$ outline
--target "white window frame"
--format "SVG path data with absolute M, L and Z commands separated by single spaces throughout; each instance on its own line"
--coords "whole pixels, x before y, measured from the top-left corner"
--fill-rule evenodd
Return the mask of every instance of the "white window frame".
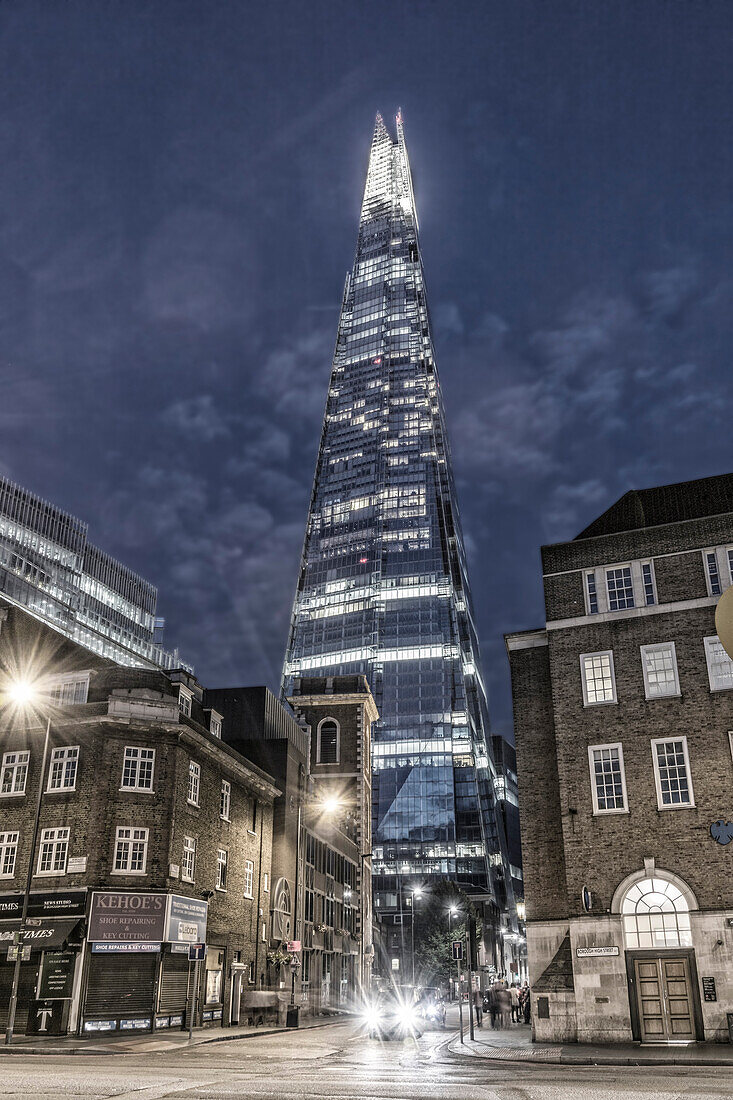
M 19 831 L 10 831 L 0 833 L 0 879 L 15 879 L 19 841 Z M 12 860 L 12 865 L 9 871 L 3 870 L 6 862 L 6 855 L 11 852 Z
M 639 564 L 640 602 L 638 606 L 656 606 L 658 603 L 658 597 L 656 585 L 656 579 L 653 559 L 642 559 Z M 648 601 L 644 579 L 644 567 L 649 566 L 652 591 L 652 600 Z M 632 575 L 633 577 L 634 564 L 632 562 Z
M 43 683 L 43 694 L 53 706 L 63 706 L 83 704 L 87 702 L 90 677 L 90 669 L 56 676 Z M 72 688 L 74 698 L 64 700 L 64 694 L 69 694 Z
M 269 873 L 265 872 L 263 876 L 263 893 L 269 893 Z M 733 751 L 733 740 L 732 742 L 732 753 Z M 730 736 L 733 737 L 733 735 Z
M 637 586 L 635 584 L 634 567 L 632 562 L 625 562 L 620 564 L 608 565 L 603 567 L 606 599 L 609 612 L 616 614 L 624 611 L 628 611 L 639 606 Z M 632 604 L 632 608 L 611 608 L 611 594 L 609 588 L 609 572 L 619 570 L 628 570 L 631 587 Z
M 617 703 L 617 694 L 615 672 L 614 657 L 613 650 L 607 650 L 580 654 L 580 666 L 583 701 L 585 707 L 597 706 L 612 705 Z M 610 659 L 610 669 L 613 697 L 609 699 L 597 701 L 589 701 L 588 694 L 588 689 L 585 672 L 585 660 L 590 658 L 608 656 Z
M 686 736 L 672 735 L 651 740 L 651 748 L 657 797 L 657 810 L 681 810 L 695 808 L 694 792 Z M 662 797 L 661 780 L 656 749 L 657 744 L 682 741 L 684 759 L 690 800 L 686 803 L 664 803 Z
M 156 750 L 145 746 L 126 745 L 123 754 L 123 764 L 120 791 L 154 794 L 155 762 Z M 141 767 L 143 763 L 150 764 L 150 784 L 140 784 Z M 128 769 L 132 774 L 133 782 L 125 782 L 125 773 Z M 129 770 L 126 766 L 129 761 L 132 765 Z
M 211 710 L 209 716 L 209 733 L 218 739 L 221 739 L 222 734 L 223 718 L 218 712 Z
M 197 839 L 188 835 L 184 835 L 183 840 L 181 870 L 181 880 L 185 882 L 193 883 L 195 878 L 197 847 Z M 190 871 L 187 869 L 190 862 Z
M 677 697 L 681 695 L 679 680 L 675 642 L 660 642 L 640 646 L 640 651 L 645 692 L 645 698 L 650 701 Z M 650 686 L 647 675 L 646 656 L 647 652 L 663 649 L 671 649 L 674 675 L 674 691 L 662 693 L 650 693 Z
M 592 799 L 594 817 L 615 814 L 625 814 L 629 813 L 622 742 L 597 744 L 588 746 L 588 754 Z M 599 807 L 598 800 L 598 793 L 596 784 L 594 751 L 617 749 L 618 753 L 623 801 L 623 807 L 619 808 L 605 809 Z
M 732 764 L 733 762 L 733 731 L 729 731 L 728 735 L 731 754 Z
M 36 870 L 36 875 L 42 877 L 54 877 L 66 875 L 70 837 L 70 827 L 57 827 L 42 830 L 40 839 Z M 52 867 L 46 871 L 42 869 L 44 850 L 44 846 L 50 846 L 52 857 L 51 861 Z M 57 862 L 56 855 L 59 850 L 63 850 L 63 868 L 54 868 L 53 864 Z
M 191 692 L 180 684 L 178 701 L 179 711 L 190 718 L 192 714 L 192 704 L 193 696 Z
M 189 763 L 187 787 L 187 804 L 197 807 L 200 807 L 200 794 L 201 768 L 198 763 L 190 758 Z
M 708 672 L 710 692 L 732 690 L 733 688 L 733 682 L 724 684 L 719 684 L 714 678 L 711 659 L 711 651 L 714 645 L 720 645 L 722 646 L 717 635 L 708 636 L 703 639 L 705 650 L 706 661 Z
M 217 855 L 216 891 L 227 892 L 228 876 L 228 849 L 218 848 Z
M 80 745 L 56 747 L 51 751 L 47 778 L 46 793 L 52 793 L 75 791 L 80 755 Z M 51 785 L 55 770 L 60 767 L 59 775 L 61 782 Z M 67 782 L 67 775 L 69 764 L 73 762 L 72 782 Z
M 595 615 L 601 613 L 601 604 L 599 598 L 597 571 L 594 569 L 584 571 L 583 576 L 585 604 L 586 604 L 586 613 L 589 615 Z M 595 610 L 591 605 L 591 596 L 589 582 L 592 578 L 594 588 L 593 597 L 595 604 Z
M 319 721 L 317 728 L 317 748 L 316 763 L 319 764 L 323 763 L 326 767 L 340 764 L 340 722 L 332 716 L 326 716 Z M 321 732 L 322 726 L 327 723 L 333 723 L 336 727 L 336 755 L 335 760 L 327 762 L 322 761 Z
M 131 826 L 117 826 L 116 830 L 113 863 L 111 874 L 116 875 L 145 876 L 147 872 L 147 861 L 149 838 L 149 829 L 145 827 Z M 142 868 L 131 869 L 133 848 L 142 844 Z M 124 854 L 123 866 L 118 867 L 118 857 L 122 851 Z
M 221 781 L 220 800 L 220 819 L 229 822 L 231 818 L 231 785 L 230 781 L 224 779 Z
M 248 859 L 244 861 L 244 898 L 253 899 L 254 895 L 254 862 Z
M 0 770 L 0 783 L 4 777 L 7 769 L 12 773 L 11 789 L 7 791 L 0 791 L 0 797 L 19 797 L 25 795 L 30 767 L 30 750 L 11 750 L 3 754 Z M 18 773 L 22 768 L 22 786 L 18 786 Z
M 733 546 L 729 545 L 716 546 L 704 548 L 701 552 L 707 592 L 709 597 L 718 598 L 733 582 Z M 714 556 L 720 592 L 713 592 L 710 574 L 710 564 L 708 560 L 709 555 Z

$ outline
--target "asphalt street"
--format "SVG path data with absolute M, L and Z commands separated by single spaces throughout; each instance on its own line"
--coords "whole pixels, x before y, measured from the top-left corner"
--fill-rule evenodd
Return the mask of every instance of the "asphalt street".
M 168 1096 L 184 1100 L 213 1100 L 236 1097 L 263 1100 L 287 1098 L 327 1098 L 333 1100 L 506 1100 L 676 1100 L 691 1097 L 707 1100 L 733 1100 L 733 1069 L 536 1066 L 457 1058 L 446 1049 L 456 1034 L 452 1030 L 428 1032 L 419 1039 L 385 1043 L 367 1038 L 351 1020 L 312 1030 L 206 1044 L 178 1051 L 116 1055 L 38 1056 L 0 1055 L 0 1096 L 44 1100 L 79 1097 L 85 1100 L 162 1100 Z

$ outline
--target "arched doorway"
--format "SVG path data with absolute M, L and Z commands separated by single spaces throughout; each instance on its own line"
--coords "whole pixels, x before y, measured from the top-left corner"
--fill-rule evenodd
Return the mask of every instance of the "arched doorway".
M 653 875 L 635 875 L 617 891 L 614 908 L 621 913 L 630 987 L 632 1014 L 641 1040 L 647 1042 L 688 1042 L 696 1039 L 697 998 L 690 916 L 690 908 L 698 908 L 694 896 L 685 884 L 675 876 L 654 869 Z

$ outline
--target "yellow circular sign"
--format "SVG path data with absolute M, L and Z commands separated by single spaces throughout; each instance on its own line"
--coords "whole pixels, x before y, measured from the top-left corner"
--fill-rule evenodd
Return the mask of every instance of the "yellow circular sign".
M 716 607 L 715 616 L 716 631 L 719 639 L 728 656 L 733 660 L 733 586 L 727 588 L 720 598 Z

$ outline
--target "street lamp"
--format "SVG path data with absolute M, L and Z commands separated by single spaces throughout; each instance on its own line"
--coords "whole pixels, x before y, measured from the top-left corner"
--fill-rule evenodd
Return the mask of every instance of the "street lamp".
M 411 952 L 412 974 L 412 986 L 414 995 L 415 983 L 415 956 L 414 933 L 414 915 L 415 901 L 422 897 L 423 893 L 422 888 L 414 888 L 411 894 Z
M 18 939 L 17 952 L 14 967 L 7 1027 L 5 1037 L 5 1045 L 9 1045 L 12 1041 L 17 1005 L 18 991 L 24 939 L 33 875 L 33 867 L 39 831 L 44 779 L 46 772 L 51 720 L 49 715 L 47 719 L 43 750 L 42 763 L 38 785 L 33 832 L 31 843 Z M 18 681 L 10 686 L 5 693 L 18 709 L 26 708 L 39 699 L 38 689 L 26 681 Z

